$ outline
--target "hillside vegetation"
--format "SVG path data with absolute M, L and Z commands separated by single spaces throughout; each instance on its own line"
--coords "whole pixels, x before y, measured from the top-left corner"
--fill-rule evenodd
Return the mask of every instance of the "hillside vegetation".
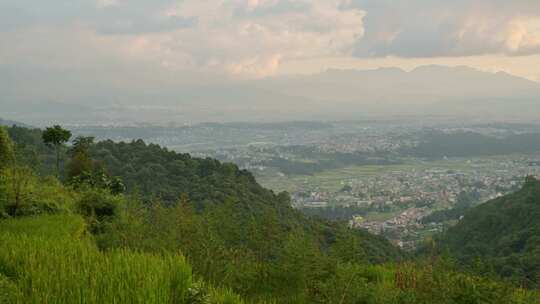
M 466 264 L 484 268 L 484 271 L 493 271 L 504 277 L 512 279 L 523 285 L 538 286 L 540 275 L 540 182 L 533 178 L 528 178 L 522 189 L 512 194 L 498 198 L 473 208 L 466 212 L 464 218 L 454 227 L 449 230 L 439 241 L 441 247 L 450 249 L 451 253 Z
M 81 216 L 66 214 L 63 215 L 46 215 L 35 217 L 0 221 L 0 242 L 3 246 L 0 250 L 0 303 L 162 303 L 198 303 L 200 283 L 194 281 L 191 268 L 181 254 L 153 254 L 124 250 L 100 252 L 89 235 L 86 235 L 85 222 Z M 211 290 L 206 296 L 210 303 L 222 303 L 221 297 L 226 296 L 230 298 L 232 303 L 242 303 L 239 299 L 228 292 Z
M 501 303 L 540 303 L 537 293 L 489 278 L 457 271 L 452 259 L 433 257 L 425 261 L 404 261 L 407 257 L 383 239 L 333 223 L 307 218 L 290 208 L 287 194 L 276 194 L 259 186 L 249 172 L 209 159 L 197 159 L 138 141 L 127 143 L 104 142 L 95 144 L 88 138 L 76 138 L 70 147 L 49 147 L 40 142 L 41 131 L 15 127 L 8 130 L 15 142 L 0 127 L 0 291 L 0 303 L 341 303 L 389 304 L 394 303 Z M 55 151 L 64 155 L 60 172 L 55 172 Z

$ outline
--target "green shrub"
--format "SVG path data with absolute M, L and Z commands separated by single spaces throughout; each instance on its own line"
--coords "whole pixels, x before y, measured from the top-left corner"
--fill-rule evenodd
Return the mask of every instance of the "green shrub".
M 47 177 L 43 178 L 38 176 L 27 167 L 11 167 L 3 171 L 0 177 L 0 218 L 11 216 L 25 216 L 41 214 L 50 214 L 71 211 L 78 194 L 63 186 L 55 177 Z
M 84 192 L 77 206 L 79 211 L 85 216 L 95 216 L 100 219 L 103 219 L 107 217 L 111 217 L 117 215 L 118 208 L 121 202 L 121 198 L 104 191 L 91 189 Z

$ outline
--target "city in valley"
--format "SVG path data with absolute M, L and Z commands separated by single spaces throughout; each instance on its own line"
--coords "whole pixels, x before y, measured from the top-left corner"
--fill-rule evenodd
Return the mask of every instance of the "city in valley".
M 431 235 L 442 231 L 462 219 L 468 209 L 489 200 L 519 189 L 527 176 L 540 176 L 540 126 L 532 124 L 491 123 L 463 124 L 452 122 L 441 124 L 435 122 L 419 123 L 404 121 L 347 121 L 343 122 L 297 122 L 260 124 L 252 123 L 202 124 L 186 126 L 73 127 L 74 133 L 82 135 L 97 134 L 98 138 L 129 142 L 138 135 L 146 141 L 163 145 L 180 152 L 188 152 L 196 156 L 216 158 L 224 162 L 232 162 L 254 173 L 260 184 L 275 191 L 288 191 L 294 207 L 311 216 L 347 222 L 352 229 L 363 229 L 384 236 L 403 249 L 414 249 Z
M 0 0 L 0 303 L 252 304 L 540 304 L 540 0 L 413 1 L 409 0 L 40 0 Z

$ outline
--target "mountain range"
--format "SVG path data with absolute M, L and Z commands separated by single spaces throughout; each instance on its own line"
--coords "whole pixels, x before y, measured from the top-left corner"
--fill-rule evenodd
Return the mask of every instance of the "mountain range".
M 202 85 L 184 80 L 174 80 L 174 75 L 152 78 L 139 77 L 133 82 L 102 80 L 97 84 L 89 77 L 85 79 L 72 79 L 66 76 L 66 71 L 54 71 L 50 73 L 30 70 L 10 70 L 0 69 L 4 82 L 0 86 L 5 93 L 0 100 L 4 113 L 15 119 L 38 125 L 45 125 L 57 120 L 72 124 L 91 124 L 147 122 L 158 123 L 176 122 L 189 123 L 208 121 L 275 121 L 298 120 L 330 120 L 386 117 L 435 117 L 485 120 L 532 121 L 540 117 L 540 84 L 532 81 L 502 72 L 490 73 L 463 66 L 453 67 L 431 65 L 419 67 L 408 72 L 397 68 L 384 68 L 373 70 L 331 70 L 311 75 L 284 76 L 246 81 L 215 81 Z M 40 89 L 53 87 L 59 90 Z
M 22 123 L 10 120 L 8 120 L 0 118 L 0 126 L 15 126 L 13 125 L 24 127 L 29 127 L 29 126 Z

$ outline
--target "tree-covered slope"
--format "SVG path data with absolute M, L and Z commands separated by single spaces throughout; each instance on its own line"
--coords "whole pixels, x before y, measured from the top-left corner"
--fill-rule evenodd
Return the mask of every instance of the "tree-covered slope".
M 97 143 L 93 155 L 113 176 L 121 176 L 129 191 L 136 191 L 161 198 L 167 202 L 174 203 L 181 195 L 186 194 L 197 210 L 204 210 L 226 202 L 231 202 L 230 206 L 238 216 L 234 225 L 247 227 L 252 220 L 264 225 L 270 219 L 275 219 L 278 223 L 276 233 L 282 233 L 301 228 L 318 239 L 323 247 L 331 246 L 338 238 L 351 234 L 360 240 L 370 261 L 381 262 L 399 259 L 400 253 L 385 240 L 362 231 L 353 231 L 341 228 L 340 225 L 320 220 L 308 219 L 299 212 L 290 207 L 290 197 L 285 193 L 277 194 L 259 185 L 251 173 L 245 170 L 240 170 L 235 164 L 221 163 L 217 160 L 194 158 L 187 154 L 180 154 L 152 144 L 148 145 L 141 141 L 136 141 L 129 143 L 115 143 L 111 141 Z
M 82 201 L 104 199 L 105 193 L 96 196 L 94 189 L 73 192 L 73 202 L 64 211 L 0 219 L 0 303 L 168 303 L 191 304 L 293 303 L 394 304 L 460 304 L 464 303 L 525 304 L 540 303 L 539 292 L 527 290 L 487 278 L 458 272 L 446 261 L 379 265 L 337 262 L 332 269 L 327 269 L 329 259 L 320 255 L 299 235 L 290 236 L 285 248 L 285 255 L 264 276 L 274 274 L 277 278 L 276 285 L 268 285 L 268 278 L 261 277 L 254 281 L 252 276 L 262 270 L 252 264 L 244 265 L 237 255 L 224 256 L 232 260 L 222 268 L 221 261 L 204 256 L 205 263 L 198 263 L 198 267 L 210 266 L 222 274 L 213 280 L 216 285 L 203 281 L 200 273 L 205 271 L 193 266 L 177 251 L 170 251 L 160 245 L 183 239 L 153 239 L 162 235 L 164 226 L 175 229 L 188 227 L 192 219 L 187 212 L 178 217 L 168 215 L 187 211 L 182 208 L 167 209 L 158 207 L 150 213 L 158 226 L 148 226 L 123 236 L 133 243 L 143 241 L 152 247 L 133 251 L 128 243 L 105 251 L 96 246 L 95 238 L 111 237 L 111 234 L 97 235 L 88 234 L 92 219 L 80 214 L 76 207 Z M 194 240 L 192 233 L 206 232 L 180 229 L 176 236 L 187 234 L 183 240 Z M 231 264 L 235 266 L 239 277 L 231 282 L 227 274 Z M 213 250 L 212 239 L 195 239 L 204 248 Z M 244 286 L 256 285 L 264 292 L 258 296 Z M 238 290 L 247 300 L 243 299 L 228 288 Z M 223 252 L 213 252 L 212 258 L 219 258 Z M 119 196 L 118 203 L 126 202 L 127 197 Z M 38 193 L 44 200 L 51 193 Z M 0 192 L 2 200 L 10 197 Z M 150 233 L 147 237 L 140 232 Z
M 493 200 L 471 209 L 457 225 L 449 229 L 439 240 L 440 248 L 447 248 L 462 261 L 470 265 L 476 264 L 480 261 L 484 266 L 491 267 L 500 275 L 516 279 L 521 283 L 530 284 L 537 284 L 540 273 L 540 181 L 529 176 L 522 189 L 514 193 Z
M 278 199 L 274 194 L 257 184 L 253 176 L 247 171 L 238 169 L 236 165 L 228 163 L 221 163 L 217 160 L 194 158 L 187 154 L 180 154 L 152 144 L 146 144 L 141 140 L 128 143 L 115 143 L 111 141 L 100 142 L 92 150 L 92 156 L 99 162 L 113 175 L 122 177 L 129 191 L 138 191 L 146 196 L 155 196 L 169 202 L 177 200 L 181 194 L 187 194 L 191 200 L 197 204 L 197 210 L 207 205 L 219 203 L 231 198 L 256 206 L 262 204 L 268 205 L 272 204 L 276 207 L 281 207 L 287 203 L 285 198 Z
M 99 144 L 93 148 L 89 139 L 76 139 L 68 154 L 67 169 L 61 180 L 47 173 L 48 165 L 41 170 L 45 176 L 37 174 L 28 166 L 26 155 L 36 154 L 38 160 L 48 161 L 30 141 L 40 133 L 32 130 L 29 137 L 22 128 L 17 138 L 29 140 L 26 144 L 13 144 L 4 128 L 0 128 L 0 303 L 176 303 L 183 304 L 270 303 L 417 304 L 458 304 L 467 303 L 522 304 L 540 303 L 538 292 L 521 289 L 507 283 L 457 271 L 450 260 L 444 259 L 402 263 L 393 263 L 401 254 L 383 240 L 338 224 L 309 219 L 289 207 L 286 194 L 277 195 L 260 187 L 246 171 L 210 160 L 200 160 L 139 142 L 128 144 Z M 184 181 L 178 189 L 170 182 L 171 199 L 160 198 L 159 185 L 153 185 L 142 194 L 135 177 L 128 193 L 122 193 L 123 187 L 111 187 L 109 183 L 117 178 L 102 172 L 104 166 L 116 157 L 114 153 L 103 153 L 118 146 L 126 149 L 116 161 L 132 164 L 138 170 L 144 170 L 147 163 L 160 163 L 166 168 L 171 159 L 186 163 L 184 170 L 166 175 Z M 89 159 L 86 148 L 93 149 L 94 159 Z M 215 196 L 207 194 L 209 190 L 226 193 Z M 214 165 L 209 169 L 203 169 L 207 161 Z M 373 264 L 382 261 L 391 261 L 385 264 Z
M 128 193 L 140 195 L 145 201 L 163 201 L 168 204 L 175 204 L 184 194 L 198 212 L 210 212 L 215 207 L 226 206 L 232 214 L 222 219 L 224 227 L 229 220 L 231 225 L 240 227 L 238 243 L 243 243 L 250 234 L 247 230 L 250 225 L 272 227 L 274 238 L 283 241 L 288 233 L 295 230 L 301 230 L 317 241 L 323 250 L 327 250 L 340 239 L 351 237 L 356 239 L 363 249 L 362 259 L 378 262 L 394 261 L 400 258 L 402 253 L 383 238 L 375 236 L 363 231 L 352 231 L 339 224 L 307 218 L 290 206 L 290 197 L 285 193 L 277 194 L 259 185 L 251 173 L 245 170 L 240 170 L 236 165 L 211 159 L 194 158 L 187 154 L 178 153 L 153 144 L 146 144 L 141 140 L 126 143 L 109 141 L 100 142 L 91 147 L 90 153 L 98 168 L 106 170 L 110 175 L 121 177 L 127 188 Z M 52 174 L 54 169 L 54 151 L 42 143 L 40 130 L 12 127 L 7 131 L 27 160 L 39 163 L 38 170 L 44 174 Z M 64 167 L 69 166 L 69 160 L 64 160 Z M 262 234 L 255 237 L 266 237 Z M 274 246 L 280 246 L 278 241 Z

